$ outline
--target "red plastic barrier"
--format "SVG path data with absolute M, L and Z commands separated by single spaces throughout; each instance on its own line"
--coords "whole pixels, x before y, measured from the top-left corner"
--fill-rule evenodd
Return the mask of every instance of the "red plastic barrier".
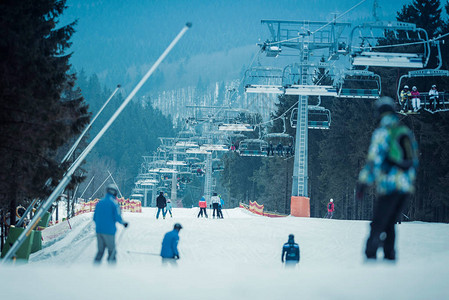
M 291 215 L 297 217 L 310 217 L 310 198 L 306 197 L 296 196 L 292 196 L 291 199 Z

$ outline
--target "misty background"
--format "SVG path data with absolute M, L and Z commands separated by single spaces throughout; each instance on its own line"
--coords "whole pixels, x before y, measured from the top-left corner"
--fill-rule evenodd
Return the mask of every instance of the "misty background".
M 180 41 L 143 87 L 116 123 L 97 145 L 84 167 L 87 180 L 79 186 L 82 192 L 90 179 L 95 178 L 86 193 L 89 198 L 101 184 L 110 171 L 126 196 L 131 192 L 144 155 L 151 155 L 158 148 L 160 136 L 175 136 L 182 124 L 181 120 L 190 114 L 185 105 L 233 105 L 259 113 L 266 121 L 276 109 L 277 95 L 251 94 L 244 93 L 241 85 L 246 69 L 251 66 L 273 64 L 283 67 L 295 58 L 284 54 L 297 55 L 297 51 L 284 51 L 282 55 L 274 59 L 259 55 L 258 44 L 270 37 L 268 27 L 259 21 L 263 19 L 284 20 L 304 20 L 328 22 L 343 14 L 337 21 L 358 23 L 375 21 L 374 11 L 379 19 L 395 20 L 396 13 L 407 1 L 377 1 L 379 7 L 374 10 L 374 1 L 336 1 L 322 0 L 304 1 L 292 0 L 270 1 L 203 1 L 199 0 L 183 1 L 178 0 L 162 1 L 69 0 L 59 25 L 65 25 L 76 20 L 75 33 L 71 39 L 71 64 L 78 77 L 77 83 L 91 111 L 94 115 L 117 85 L 121 83 L 123 87 L 90 131 L 90 138 L 94 137 L 107 120 L 168 45 L 187 21 L 194 25 Z
M 361 2 L 356 0 L 331 1 L 327 0 L 289 0 L 271 1 L 265 0 L 215 1 L 193 0 L 188 1 L 174 0 L 153 0 L 149 1 L 135 0 L 124 1 L 108 0 L 87 1 L 83 0 L 69 0 L 67 4 L 68 8 L 64 13 L 62 24 L 77 20 L 76 31 L 72 39 L 72 65 L 77 71 L 84 70 L 88 75 L 96 73 L 100 82 L 111 88 L 120 82 L 128 92 L 148 69 L 186 22 L 193 22 L 193 27 L 174 49 L 143 89 L 143 93 L 197 85 L 199 78 L 207 85 L 216 82 L 240 79 L 242 74 L 258 50 L 256 44 L 266 39 L 269 33 L 267 26 L 259 23 L 263 19 L 329 21 Z M 374 22 L 373 11 L 374 1 L 370 0 L 363 3 L 337 21 L 342 22 Z M 396 1 L 379 0 L 377 14 L 380 19 L 395 19 L 395 14 L 407 1 Z

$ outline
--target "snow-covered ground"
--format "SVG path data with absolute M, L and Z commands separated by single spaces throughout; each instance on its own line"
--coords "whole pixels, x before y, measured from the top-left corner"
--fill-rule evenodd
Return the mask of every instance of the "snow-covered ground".
M 0 293 L 3 299 L 286 299 L 378 299 L 448 299 L 449 225 L 445 224 L 414 222 L 397 225 L 397 246 L 399 259 L 396 264 L 386 263 L 380 259 L 375 263 L 364 263 L 362 253 L 370 222 L 287 217 L 270 219 L 252 214 L 239 208 L 224 210 L 224 219 L 197 219 L 198 208 L 173 210 L 174 217 L 156 220 L 154 208 L 144 208 L 142 214 L 124 213 L 124 218 L 131 224 L 125 231 L 121 225 L 117 233 L 118 253 L 118 264 L 114 267 L 106 266 L 94 267 L 92 263 L 96 250 L 96 243 L 92 213 L 81 215 L 71 220 L 72 229 L 57 241 L 45 244 L 43 250 L 32 255 L 28 264 L 12 266 L 0 265 Z M 184 226 L 180 233 L 180 259 L 177 267 L 162 266 L 159 254 L 163 235 L 172 228 L 176 221 Z M 281 263 L 281 247 L 291 232 L 301 247 L 301 263 L 296 269 L 284 269 Z

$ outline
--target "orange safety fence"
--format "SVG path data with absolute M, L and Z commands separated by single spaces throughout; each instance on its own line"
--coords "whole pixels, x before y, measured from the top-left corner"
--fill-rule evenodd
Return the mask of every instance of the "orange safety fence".
M 141 201 L 137 200 L 131 200 L 122 198 L 118 198 L 117 201 L 119 205 L 122 212 L 142 213 L 142 208 Z M 76 212 L 75 215 L 77 215 L 90 212 L 94 212 L 95 210 L 96 205 L 99 201 L 101 199 L 96 199 L 89 201 L 80 203 Z
M 240 203 L 239 207 L 247 210 L 258 215 L 274 218 L 275 217 L 285 217 L 289 215 L 282 214 L 275 212 L 264 211 L 264 205 L 261 205 L 256 202 L 257 201 L 249 201 L 250 203 L 250 205 L 244 204 L 245 203 Z

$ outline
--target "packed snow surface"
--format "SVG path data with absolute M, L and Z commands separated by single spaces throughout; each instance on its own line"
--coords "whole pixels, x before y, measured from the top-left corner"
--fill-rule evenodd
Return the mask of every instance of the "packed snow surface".
M 449 275 L 449 224 L 410 222 L 397 225 L 397 238 L 398 260 L 395 264 L 383 262 L 381 250 L 376 263 L 364 262 L 362 253 L 369 228 L 369 222 L 288 217 L 284 218 L 269 218 L 258 216 L 239 208 L 224 210 L 224 219 L 212 219 L 208 210 L 209 218 L 197 218 L 198 208 L 189 209 L 173 208 L 173 217 L 155 219 L 156 209 L 144 208 L 142 213 L 124 213 L 123 218 L 131 224 L 126 230 L 119 224 L 116 237 L 118 252 L 116 266 L 101 265 L 96 267 L 92 264 L 96 251 L 95 225 L 92 221 L 92 212 L 71 219 L 72 229 L 56 240 L 44 244 L 44 249 L 32 255 L 27 265 L 0 265 L 0 288 L 2 299 L 285 299 L 374 299 L 448 299 L 447 282 Z M 181 257 L 176 267 L 162 265 L 159 254 L 163 235 L 172 229 L 175 222 L 182 223 L 179 247 Z M 292 232 L 301 249 L 301 262 L 295 269 L 285 269 L 281 262 L 281 247 Z

